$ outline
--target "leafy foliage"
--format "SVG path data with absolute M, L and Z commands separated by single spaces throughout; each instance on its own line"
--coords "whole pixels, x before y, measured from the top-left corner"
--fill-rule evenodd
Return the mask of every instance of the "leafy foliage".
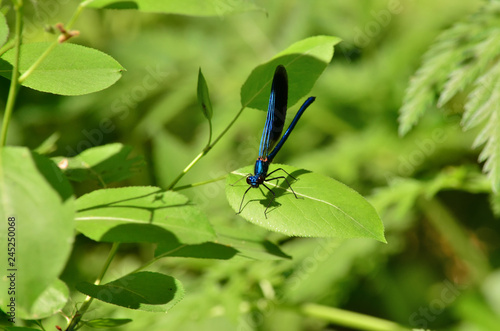
M 488 155 L 495 154 L 495 124 L 491 123 L 498 71 L 493 2 L 467 21 L 462 18 L 477 9 L 478 1 L 358 2 L 203 1 L 98 0 L 81 2 L 77 8 L 62 2 L 24 2 L 24 32 L 20 40 L 14 19 L 19 7 L 2 7 L 10 29 L 0 23 L 0 37 L 9 36 L 0 53 L 11 58 L 2 64 L 11 71 L 18 39 L 22 49 L 44 45 L 32 72 L 23 71 L 19 83 L 29 83 L 31 78 L 50 80 L 50 74 L 43 71 L 44 61 L 63 70 L 57 72 L 61 81 L 45 82 L 38 91 L 0 77 L 6 108 L 3 124 L 10 124 L 6 142 L 28 148 L 3 147 L 0 168 L 0 213 L 5 219 L 12 211 L 18 219 L 19 269 L 16 324 L 9 321 L 5 304 L 0 313 L 0 329 L 15 330 L 65 329 L 168 330 L 320 330 L 345 327 L 386 330 L 416 329 L 491 330 L 500 325 L 498 291 L 498 246 L 500 201 L 469 150 L 475 139 L 488 146 Z M 263 213 L 272 195 L 265 189 L 248 191 L 242 215 L 235 215 L 247 186 L 242 178 L 255 160 L 264 119 L 261 111 L 267 108 L 270 79 L 277 63 L 285 64 L 290 75 L 290 106 L 309 94 L 318 97 L 277 157 L 297 179 L 287 178 L 296 193 L 308 196 L 297 200 L 284 180 L 269 182 L 277 196 L 266 218 Z M 401 117 L 408 130 L 421 121 L 405 139 L 398 138 L 395 121 L 409 73 L 442 27 L 453 26 L 433 54 L 426 55 L 427 70 L 415 77 L 415 93 L 422 97 L 405 101 L 421 110 Z M 466 103 L 462 124 L 471 129 L 462 133 L 453 116 L 446 118 L 419 106 L 427 104 L 455 109 Z M 89 52 L 89 63 L 107 63 L 96 71 L 78 63 L 75 76 L 67 64 Z M 2 276 L 1 302 L 9 299 Z M 0 243 L 3 247 L 6 230 L 1 222 Z M 4 249 L 0 251 L 0 266 L 7 261 Z M 47 26 L 70 19 L 68 25 Z M 29 284 L 38 294 L 25 291 Z
M 498 97 L 500 70 L 499 52 L 500 46 L 499 22 L 500 4 L 491 0 L 482 10 L 444 32 L 439 36 L 436 42 L 423 57 L 423 63 L 411 81 L 406 93 L 400 113 L 400 134 L 406 134 L 427 109 L 431 108 L 435 101 L 438 94 L 437 106 L 442 107 L 449 102 L 461 92 L 467 92 L 468 98 L 463 106 L 465 110 L 461 123 L 465 130 L 482 125 L 482 129 L 473 144 L 473 148 L 485 145 L 479 157 L 479 162 L 485 162 L 483 170 L 487 173 L 493 190 L 497 192 L 500 188 L 500 105 Z

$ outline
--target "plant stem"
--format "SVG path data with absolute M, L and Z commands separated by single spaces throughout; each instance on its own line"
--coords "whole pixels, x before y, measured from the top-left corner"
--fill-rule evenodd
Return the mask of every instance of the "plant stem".
M 167 190 L 172 190 L 180 179 L 196 164 L 199 160 L 209 152 L 226 133 L 231 128 L 242 113 L 245 108 L 246 107 L 242 107 L 233 119 L 229 124 L 221 133 L 211 144 L 206 146 L 201 153 L 198 154 L 191 162 L 173 181 L 168 187 Z
M 81 319 L 88 309 L 94 298 L 87 296 L 79 310 L 73 315 L 69 324 L 65 331 L 74 331 Z M 100 284 L 105 274 L 117 252 L 120 244 L 118 243 L 114 243 L 108 255 L 108 257 L 99 275 L 94 283 L 96 285 Z
M 473 279 L 476 284 L 481 284 L 484 279 L 490 272 L 490 266 L 486 257 L 473 243 L 460 223 L 446 207 L 436 199 L 427 200 L 423 198 L 417 201 L 419 205 L 429 221 L 436 229 L 450 244 L 455 252 L 468 266 Z
M 394 322 L 354 312 L 326 306 L 310 303 L 302 305 L 301 312 L 305 315 L 326 320 L 333 323 L 355 329 L 377 331 L 409 331 L 410 329 L 402 326 Z
M 175 191 L 179 191 L 181 190 L 204 185 L 222 180 L 226 178 L 227 176 L 227 174 L 217 178 L 199 182 L 182 186 L 172 189 Z
M 18 90 L 20 82 L 19 81 L 19 71 L 20 49 L 22 41 L 23 19 L 23 0 L 17 0 L 19 1 L 14 1 L 15 5 L 16 16 L 15 31 L 15 51 L 14 64 L 12 70 L 12 75 L 10 87 L 3 119 L 2 127 L 0 139 L 0 147 L 5 146 L 7 137 L 7 133 L 10 120 L 13 111 Z

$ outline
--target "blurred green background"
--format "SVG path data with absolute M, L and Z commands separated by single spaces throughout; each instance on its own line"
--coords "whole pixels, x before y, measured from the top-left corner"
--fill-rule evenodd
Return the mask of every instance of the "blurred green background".
M 134 322 L 114 330 L 352 330 L 309 315 L 302 305 L 315 303 L 375 316 L 415 328 L 462 330 L 494 330 L 500 323 L 499 223 L 477 160 L 480 150 L 470 149 L 477 131 L 463 132 L 460 127 L 461 102 L 451 103 L 442 111 L 430 108 L 415 129 L 403 137 L 398 136 L 398 114 L 409 80 L 421 63 L 423 54 L 442 31 L 477 11 L 486 1 L 423 0 L 419 1 L 261 1 L 255 2 L 264 10 L 207 18 L 119 11 L 86 10 L 76 24 L 81 36 L 71 41 L 107 52 L 126 68 L 121 80 L 102 92 L 76 97 L 62 97 L 21 88 L 9 133 L 9 144 L 35 148 L 55 132 L 60 135 L 54 155 L 71 156 L 91 146 L 119 142 L 133 146 L 133 155 L 144 155 L 145 165 L 136 176 L 121 185 L 154 185 L 166 187 L 206 144 L 209 128 L 197 105 L 196 90 L 198 70 L 201 66 L 209 87 L 214 113 L 214 135 L 222 131 L 240 108 L 240 87 L 253 69 L 296 41 L 315 35 L 333 35 L 344 39 L 335 49 L 335 56 L 310 93 L 318 98 L 306 114 L 275 161 L 334 177 L 369 198 L 379 212 L 385 226 L 388 245 L 366 239 L 324 240 L 285 237 L 264 231 L 236 216 L 225 200 L 223 181 L 182 191 L 203 208 L 213 225 L 259 233 L 276 242 L 294 259 L 281 261 L 259 261 L 240 257 L 226 261 L 169 258 L 150 267 L 176 277 L 185 285 L 186 297 L 166 315 L 127 310 L 95 301 L 87 317 L 134 318 Z M 182 179 L 179 185 L 214 179 L 255 161 L 266 113 L 248 108 L 219 144 Z M 77 281 L 93 281 L 110 248 L 80 236 L 62 278 L 73 289 Z M 78 2 L 41 1 L 27 11 L 26 42 L 53 40 L 42 28 L 68 19 Z M 124 245 L 107 276 L 108 281 L 136 268 L 153 255 L 151 245 Z M 78 195 L 97 188 L 87 184 L 74 186 Z M 84 299 L 76 291 L 66 313 Z M 9 82 L 1 78 L 2 101 L 6 100 Z M 45 324 L 63 323 L 59 315 Z M 232 0 L 220 2 L 231 9 Z M 289 105 L 293 115 L 299 105 Z

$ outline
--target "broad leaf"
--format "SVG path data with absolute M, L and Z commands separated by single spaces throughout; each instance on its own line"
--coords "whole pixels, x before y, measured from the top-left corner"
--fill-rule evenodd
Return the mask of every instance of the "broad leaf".
M 56 162 L 70 180 L 80 182 L 88 180 L 97 181 L 102 187 L 110 183 L 124 180 L 132 176 L 142 164 L 142 156 L 130 157 L 132 147 L 117 143 L 90 148 L 85 150 L 78 155 L 73 157 L 56 157 L 52 159 Z
M 218 0 L 171 0 L 167 1 L 149 0 L 133 0 L 129 1 L 117 0 L 96 0 L 89 3 L 88 7 L 111 9 L 134 9 L 146 12 L 152 12 L 170 14 L 175 14 L 195 16 L 220 16 L 234 13 L 257 10 L 263 10 L 249 1 L 239 0 L 224 1 Z
M 275 192 L 276 198 L 270 206 L 267 213 L 267 219 L 264 212 L 273 196 L 265 187 L 261 186 L 257 189 L 250 189 L 246 195 L 243 204 L 243 209 L 240 215 L 247 220 L 264 228 L 291 236 L 318 237 L 336 237 L 341 238 L 366 237 L 385 242 L 383 225 L 374 208 L 360 195 L 356 191 L 333 179 L 305 170 L 283 165 L 272 165 L 269 171 L 280 168 L 288 172 L 290 176 L 286 176 L 298 198 L 297 200 L 286 182 L 281 179 L 278 186 L 276 181 L 266 182 L 267 186 Z M 231 185 L 249 173 L 253 167 L 249 166 L 233 172 L 228 177 L 226 183 L 226 195 L 231 207 L 238 212 L 245 191 L 249 186 L 241 179 L 237 184 Z M 293 181 L 292 176 L 298 179 Z
M 88 283 L 83 283 L 77 284 L 76 288 L 81 292 L 102 301 L 127 308 L 153 312 L 166 312 L 181 300 L 184 296 L 184 290 L 181 283 L 176 279 L 170 276 L 154 272 L 137 272 L 103 285 L 96 285 Z
M 273 74 L 277 66 L 281 64 L 285 66 L 288 74 L 289 88 L 288 96 L 289 94 L 288 107 L 292 106 L 309 92 L 323 71 L 331 61 L 334 51 L 334 46 L 341 41 L 339 38 L 330 36 L 315 36 L 299 41 L 278 54 L 270 61 L 255 68 L 245 82 L 241 90 L 241 101 L 242 107 L 249 107 L 261 110 L 267 110 Z
M 82 95 L 102 90 L 114 84 L 121 76 L 121 71 L 125 69 L 110 56 L 97 50 L 79 45 L 68 43 L 64 43 L 56 46 L 33 72 L 23 81 L 21 85 L 40 91 L 63 95 Z M 19 71 L 22 75 L 35 63 L 51 44 L 46 42 L 22 44 Z M 1 56 L 0 67 L 0 75 L 10 79 L 12 74 L 12 68 L 15 52 L 12 48 Z
M 4 272 L 0 280 L 0 306 L 4 311 L 9 298 L 8 289 L 10 281 L 7 275 L 7 269 L 12 268 L 18 270 L 16 278 L 16 298 L 17 310 L 27 316 L 34 314 L 44 314 L 39 310 L 38 301 L 43 293 L 53 287 L 64 267 L 71 251 L 74 234 L 74 200 L 71 186 L 57 166 L 49 159 L 32 152 L 26 148 L 14 147 L 2 147 L 0 151 L 0 216 L 2 220 L 0 227 L 0 241 L 5 246 L 0 255 L 0 267 Z M 10 238 L 15 238 L 15 263 L 8 266 L 7 245 L 8 229 Z M 15 229 L 10 229 L 7 221 L 11 217 L 15 218 Z
M 86 236 L 96 241 L 113 242 L 146 242 L 155 243 L 164 241 L 197 244 L 215 239 L 215 234 L 205 215 L 196 207 L 190 203 L 187 197 L 178 193 L 170 191 L 164 191 L 156 187 L 122 187 L 124 188 L 103 189 L 94 191 L 79 198 L 76 202 L 77 207 L 76 228 Z

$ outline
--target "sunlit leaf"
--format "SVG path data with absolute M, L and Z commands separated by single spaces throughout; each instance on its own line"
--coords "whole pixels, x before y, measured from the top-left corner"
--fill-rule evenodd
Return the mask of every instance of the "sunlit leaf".
M 112 85 L 121 77 L 121 73 L 124 69 L 119 63 L 110 56 L 95 49 L 69 43 L 63 43 L 55 47 L 27 78 L 23 81 L 21 85 L 40 91 L 63 95 L 82 95 L 102 90 Z M 51 44 L 46 42 L 38 42 L 40 43 L 22 44 L 19 70 L 21 77 L 38 60 Z M 15 52 L 13 48 L 0 57 L 0 75 L 10 79 Z
M 197 244 L 215 239 L 215 234 L 205 215 L 200 209 L 190 203 L 187 197 L 178 193 L 170 191 L 164 191 L 156 187 L 124 187 L 118 188 L 96 190 L 79 198 L 76 202 L 77 211 L 76 220 L 76 228 L 86 236 L 96 241 L 113 242 L 144 242 L 155 243 L 164 241 Z
M 324 70 L 331 60 L 334 52 L 334 46 L 341 41 L 339 38 L 331 36 L 315 36 L 297 42 L 278 54 L 270 61 L 255 68 L 247 79 L 241 89 L 241 101 L 242 107 L 249 107 L 261 110 L 267 110 L 273 74 L 277 66 L 281 64 L 285 66 L 288 74 L 289 88 L 289 92 L 288 107 L 292 106 L 300 99 L 310 92 L 316 81 Z
M 242 211 L 240 215 L 247 220 L 264 228 L 291 236 L 318 237 L 336 237 L 341 238 L 366 237 L 385 242 L 383 225 L 375 210 L 360 194 L 336 180 L 305 170 L 283 165 L 273 165 L 270 170 L 281 168 L 291 174 L 287 178 L 299 199 L 297 199 L 288 187 L 287 183 L 280 179 L 278 186 L 274 180 L 265 184 L 275 192 L 276 198 L 269 208 L 266 216 L 264 212 L 273 195 L 262 186 L 257 189 L 250 189 L 245 198 Z M 238 212 L 245 191 L 249 186 L 242 180 L 233 185 L 238 180 L 247 175 L 254 168 L 249 166 L 233 172 L 228 176 L 226 183 L 226 196 L 232 208 Z M 290 177 L 296 177 L 296 181 Z
M 32 316 L 36 314 L 45 315 L 55 302 L 51 299 L 50 307 L 40 307 L 38 301 L 41 295 L 53 287 L 64 267 L 70 254 L 74 237 L 74 199 L 71 186 L 60 170 L 50 159 L 32 152 L 26 148 L 6 146 L 0 149 L 0 215 L 3 220 L 0 224 L 0 241 L 4 246 L 0 261 L 0 268 L 5 271 L 0 279 L 0 306 L 4 312 L 10 299 L 7 289 L 10 283 L 8 268 L 19 270 L 15 279 L 17 289 L 16 294 L 16 309 L 25 316 Z M 7 238 L 9 232 L 9 237 L 15 238 L 15 261 L 8 265 L 7 252 Z M 7 220 L 15 218 L 14 224 L 10 226 Z

